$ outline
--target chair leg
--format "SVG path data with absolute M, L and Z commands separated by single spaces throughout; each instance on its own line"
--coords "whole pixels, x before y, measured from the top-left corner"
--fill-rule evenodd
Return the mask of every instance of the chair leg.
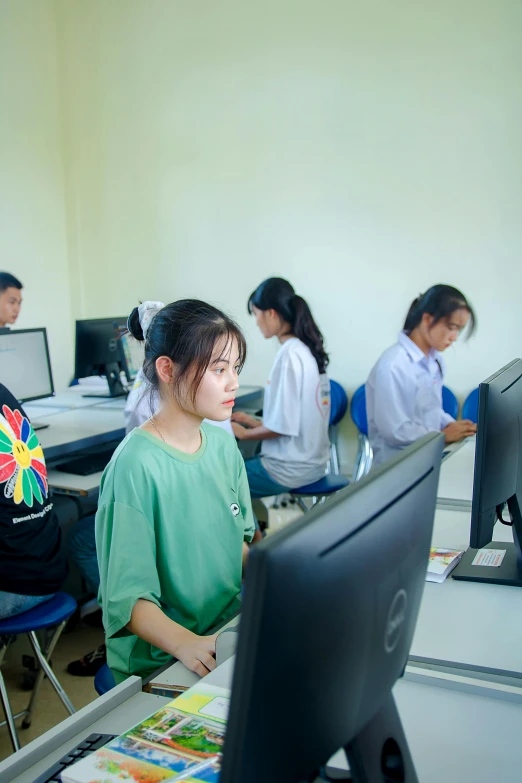
M 368 438 L 360 433 L 359 438 L 359 447 L 358 458 L 354 470 L 354 480 L 358 481 L 368 473 L 371 467 L 372 459 L 372 454 L 370 444 Z
M 297 497 L 297 503 L 299 507 L 303 512 L 304 513 L 308 513 L 309 509 L 304 500 L 302 497 Z
M 20 750 L 20 745 L 13 714 L 11 708 L 3 676 L 0 669 L 0 695 L 6 719 L 6 722 L 10 736 L 11 741 L 14 751 Z M 0 647 L 0 666 L 1 666 L 9 643 L 8 641 Z
M 39 691 L 44 678 L 45 672 L 42 666 L 40 664 L 34 684 L 30 701 L 27 709 L 27 713 L 22 723 L 22 728 L 26 729 L 30 727 Z M 43 657 L 48 661 L 49 661 L 58 640 L 66 624 L 66 621 L 55 628 L 52 636 L 49 642 L 44 649 L 40 648 Z
M 48 678 L 51 684 L 67 710 L 72 716 L 76 711 L 70 700 L 57 679 L 54 674 L 42 652 L 35 632 L 33 631 L 28 634 L 34 651 L 42 670 L 42 678 L 44 673 Z M 65 622 L 58 627 L 53 639 L 54 646 L 65 626 Z M 31 702 L 34 700 L 32 696 Z
M 364 469 L 363 476 L 367 475 L 370 471 L 372 466 L 373 458 L 373 454 L 371 446 L 369 441 L 367 437 L 365 437 L 365 442 L 364 446 L 365 450 L 364 463 Z
M 330 454 L 331 472 L 336 475 L 340 475 L 340 471 L 338 455 L 337 445 L 334 441 L 330 445 Z
M 364 456 L 364 452 L 362 436 L 359 432 L 358 439 L 358 448 L 353 468 L 352 477 L 352 482 L 358 481 L 361 476 L 362 462 Z

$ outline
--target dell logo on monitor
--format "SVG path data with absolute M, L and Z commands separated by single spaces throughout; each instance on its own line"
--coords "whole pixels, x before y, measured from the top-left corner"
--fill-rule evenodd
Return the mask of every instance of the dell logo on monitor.
M 393 600 L 387 617 L 384 646 L 387 653 L 392 653 L 396 647 L 400 638 L 406 617 L 407 595 L 404 589 L 400 589 L 396 594 Z

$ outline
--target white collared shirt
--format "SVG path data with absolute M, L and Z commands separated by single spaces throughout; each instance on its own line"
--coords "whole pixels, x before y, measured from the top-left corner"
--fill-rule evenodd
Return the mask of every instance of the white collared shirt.
M 374 456 L 373 465 L 382 463 L 417 439 L 432 431 L 440 431 L 455 420 L 442 409 L 442 390 L 444 375 L 444 364 L 440 353 L 432 349 L 427 357 L 422 351 L 405 333 L 401 331 L 397 343 L 385 351 L 371 371 L 366 384 L 366 403 L 369 437 Z

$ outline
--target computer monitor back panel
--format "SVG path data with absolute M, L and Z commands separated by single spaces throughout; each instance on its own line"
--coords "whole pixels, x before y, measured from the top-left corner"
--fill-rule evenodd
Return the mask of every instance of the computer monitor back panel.
M 479 386 L 479 406 L 472 511 L 471 546 L 478 548 L 485 546 L 491 541 L 496 517 L 496 507 L 517 496 L 519 507 L 522 507 L 522 460 L 521 453 L 522 436 L 522 360 L 518 359 L 512 362 Z
M 0 334 L 0 382 L 5 385 L 21 403 L 48 397 L 54 395 L 54 387 L 49 355 L 46 328 L 21 330 L 7 330 Z
M 376 713 L 405 667 L 424 587 L 429 553 L 443 440 L 433 433 L 410 449 L 276 535 L 266 539 L 250 553 L 221 783 L 258 783 L 303 780 L 360 731 Z
M 82 320 L 76 321 L 76 344 L 75 377 L 82 378 L 98 374 L 105 374 L 105 367 L 109 365 L 120 364 L 121 353 L 119 344 L 120 328 L 126 325 L 126 318 L 113 318 Z

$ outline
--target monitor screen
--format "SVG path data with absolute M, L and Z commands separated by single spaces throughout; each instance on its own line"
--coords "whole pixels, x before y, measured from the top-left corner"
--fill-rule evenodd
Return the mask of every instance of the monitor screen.
M 470 539 L 470 547 L 451 576 L 456 580 L 477 581 L 522 586 L 522 359 L 515 359 L 479 385 L 477 434 Z M 505 552 L 501 563 L 494 567 L 480 565 L 480 559 L 476 560 L 478 549 L 497 549 Z M 496 520 L 505 522 L 512 527 L 514 543 L 492 542 Z
M 133 381 L 143 364 L 144 358 L 144 348 L 143 343 L 139 343 L 131 334 L 126 331 L 122 331 L 120 339 L 123 351 L 124 368 L 128 381 Z
M 11 331 L 6 331 L 0 334 L 0 380 L 21 403 L 54 395 L 54 388 L 47 341 L 46 328 Z

